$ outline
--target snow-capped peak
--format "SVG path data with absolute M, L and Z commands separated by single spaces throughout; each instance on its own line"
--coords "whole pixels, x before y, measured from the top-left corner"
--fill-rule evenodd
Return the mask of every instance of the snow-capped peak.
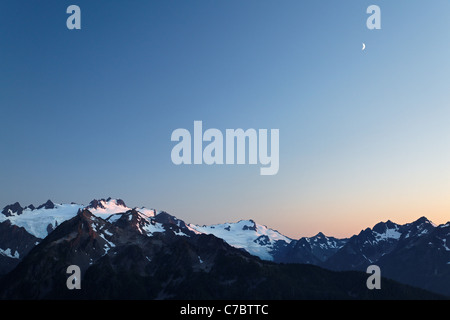
M 103 216 L 107 215 L 108 216 L 113 214 L 125 212 L 132 209 L 125 205 L 124 201 L 120 199 L 113 199 L 109 198 L 107 199 L 102 199 L 98 200 L 96 199 L 92 200 L 88 206 L 86 207 L 89 211 L 95 215 Z
M 373 234 L 373 235 L 377 241 L 383 240 L 387 240 L 392 239 L 396 240 L 400 239 L 402 233 L 400 229 L 400 225 L 396 224 L 391 221 L 389 219 L 386 223 L 381 222 L 379 223 L 374 226 L 372 230 Z
M 113 221 L 121 217 L 118 214 L 133 210 L 126 206 L 125 201 L 118 199 L 106 198 L 108 199 L 93 200 L 86 206 L 74 203 L 68 204 L 57 204 L 49 200 L 37 207 L 30 205 L 26 207 L 22 207 L 18 202 L 5 207 L 0 215 L 0 223 L 8 219 L 14 225 L 25 228 L 31 234 L 38 238 L 43 239 L 60 224 L 65 221 L 74 217 L 80 209 L 88 209 L 93 215 L 104 219 L 113 216 L 109 221 Z M 157 215 L 156 210 L 142 207 L 134 209 L 145 219 L 149 219 Z
M 405 238 L 416 236 L 420 237 L 421 236 L 429 233 L 437 226 L 425 217 L 422 217 L 411 223 L 406 224 L 407 230 L 407 234 L 406 232 Z
M 265 260 L 273 260 L 273 256 L 269 253 L 273 250 L 273 246 L 275 242 L 280 240 L 289 243 L 293 240 L 266 226 L 258 224 L 252 220 L 241 220 L 234 223 L 226 223 L 207 226 L 201 226 L 190 224 L 187 226 L 191 229 L 201 233 L 211 234 L 226 241 L 229 244 L 237 248 L 241 248 L 246 249 L 249 253 L 257 256 Z

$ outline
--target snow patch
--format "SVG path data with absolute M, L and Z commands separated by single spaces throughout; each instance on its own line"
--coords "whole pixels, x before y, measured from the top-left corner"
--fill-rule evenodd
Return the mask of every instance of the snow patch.
M 123 214 L 114 214 L 110 216 L 107 219 L 105 219 L 111 223 L 113 223 L 117 221 L 122 215 Z
M 165 232 L 165 230 L 161 224 L 157 223 L 154 224 L 150 223 L 142 227 L 141 230 L 142 230 L 149 236 L 153 235 L 153 233 L 160 232 Z
M 0 248 L 0 253 L 1 255 L 16 259 L 19 259 L 20 257 L 18 251 L 16 251 L 15 250 L 14 255 L 12 255 L 11 250 L 12 249 L 8 248 L 5 250 L 4 250 Z
M 446 251 L 450 251 L 450 248 L 448 246 L 446 240 L 448 239 L 441 239 L 443 240 L 443 244 L 444 248 Z
M 400 238 L 402 234 L 398 231 L 398 227 L 397 226 L 393 229 L 385 229 L 387 230 L 383 233 L 380 233 L 374 232 L 374 235 L 377 241 L 383 240 L 385 241 L 390 239 L 394 239 L 396 240 L 400 239 Z
M 180 236 L 184 236 L 188 237 L 190 236 L 186 234 L 181 231 L 181 228 L 180 230 L 176 232 L 172 230 L 173 231 L 175 235 Z
M 115 244 L 105 238 L 103 234 L 99 233 L 101 234 L 99 234 L 102 239 L 106 241 L 106 243 L 103 249 L 105 250 L 105 251 L 104 255 L 108 254 L 108 253 L 110 249 L 115 247 Z M 94 248 L 95 250 L 95 247 Z

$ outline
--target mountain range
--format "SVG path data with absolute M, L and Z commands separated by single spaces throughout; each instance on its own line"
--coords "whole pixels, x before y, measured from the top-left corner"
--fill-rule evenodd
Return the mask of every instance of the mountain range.
M 272 229 L 249 220 L 206 226 L 189 224 L 165 212 L 144 208 L 128 208 L 123 200 L 110 198 L 91 201 L 88 206 L 76 204 L 56 204 L 49 200 L 42 205 L 22 207 L 18 202 L 7 206 L 0 213 L 0 299 L 102 298 L 199 299 L 207 298 L 278 299 L 367 299 L 371 298 L 432 299 L 450 296 L 450 223 L 437 226 L 424 217 L 410 223 L 401 225 L 388 221 L 379 223 L 349 238 L 339 239 L 319 233 L 315 236 L 292 239 Z M 367 290 L 365 269 L 372 264 L 379 265 L 383 279 L 383 290 Z M 83 290 L 68 290 L 65 285 L 67 277 L 66 267 L 73 264 L 78 265 L 82 273 Z

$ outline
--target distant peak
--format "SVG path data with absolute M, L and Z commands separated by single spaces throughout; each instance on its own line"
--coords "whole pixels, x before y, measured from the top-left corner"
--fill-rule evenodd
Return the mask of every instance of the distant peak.
M 116 204 L 120 206 L 126 207 L 126 206 L 125 202 L 121 199 L 116 199 Z
M 15 202 L 14 204 L 8 205 L 3 208 L 2 213 L 3 214 L 6 216 L 19 215 L 23 212 L 24 208 L 22 208 L 19 202 Z
M 424 216 L 421 217 L 414 222 L 412 223 L 417 224 L 424 224 L 424 223 L 428 224 L 432 224 L 432 222 Z
M 394 223 L 390 220 L 385 221 L 387 222 L 380 222 L 375 225 L 372 230 L 378 233 L 383 233 L 387 231 L 389 229 L 397 229 L 398 227 L 398 225 Z
M 313 237 L 320 238 L 326 238 L 326 236 L 321 232 L 318 233 L 318 234 Z
M 87 207 L 88 208 L 96 209 L 101 208 L 105 208 L 103 204 L 105 202 L 104 199 L 99 200 L 95 199 L 91 201 Z
M 125 203 L 122 199 L 113 199 L 110 197 L 109 196 L 106 200 L 102 198 L 103 199 L 95 199 L 91 201 L 87 207 L 87 208 L 96 209 L 106 209 L 106 205 L 112 202 L 116 204 L 117 206 L 121 206 L 126 208 L 126 204 Z
M 47 209 L 51 209 L 55 208 L 55 204 L 50 200 L 46 200 L 48 201 L 43 204 L 37 207 L 37 209 L 43 209 L 41 208 Z

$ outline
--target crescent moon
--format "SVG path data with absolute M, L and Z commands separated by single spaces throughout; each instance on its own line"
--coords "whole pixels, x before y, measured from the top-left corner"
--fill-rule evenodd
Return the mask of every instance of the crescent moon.
M 364 44 L 366 43 L 362 43 L 362 50 L 365 50 L 366 45 Z

